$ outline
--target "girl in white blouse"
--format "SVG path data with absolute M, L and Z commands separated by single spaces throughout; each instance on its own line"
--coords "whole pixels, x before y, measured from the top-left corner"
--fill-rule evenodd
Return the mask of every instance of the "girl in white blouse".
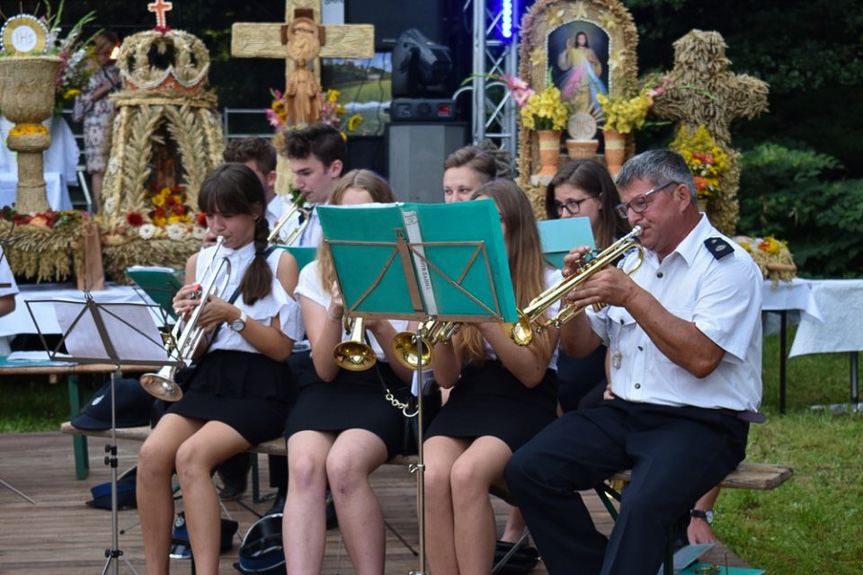
M 369 341 L 377 356 L 376 366 L 364 371 L 342 370 L 334 359 L 334 347 L 346 338 L 343 326 L 344 303 L 336 285 L 336 277 L 329 249 L 322 243 L 316 261 L 304 267 L 295 293 L 301 305 L 315 369 L 307 371 L 299 382 L 300 390 L 296 405 L 287 420 L 289 484 L 284 514 L 283 533 L 287 571 L 293 575 L 320 574 L 325 550 L 325 493 L 329 482 L 344 542 L 356 574 L 380 574 L 384 573 L 385 537 L 382 510 L 369 482 L 370 474 L 400 450 L 404 430 L 404 415 L 385 398 L 385 387 L 405 402 L 413 373 L 395 360 L 391 342 L 395 334 L 408 328 L 407 321 L 365 320 Z M 367 170 L 355 170 L 342 177 L 332 195 L 331 204 L 338 205 L 395 202 L 389 186 L 379 175 Z
M 292 297 L 299 273 L 295 259 L 285 250 L 267 250 L 268 225 L 263 214 L 266 204 L 262 184 L 250 167 L 230 162 L 215 169 L 203 182 L 198 201 L 200 211 L 206 214 L 208 227 L 224 239 L 222 247 L 212 246 L 189 258 L 185 276 L 196 280 L 180 289 L 173 303 L 178 316 L 187 319 L 195 306 L 205 305 L 197 323 L 207 329 L 200 348 L 207 347 L 195 365 L 182 399 L 170 406 L 140 450 L 137 474 L 137 500 L 145 548 L 148 575 L 168 574 L 173 512 L 172 474 L 176 471 L 183 494 L 185 512 L 197 573 L 217 575 L 220 549 L 220 508 L 210 473 L 220 462 L 255 445 L 279 435 L 288 412 L 293 383 L 287 362 L 294 340 L 303 337 L 301 310 Z M 189 298 L 224 256 L 229 259 L 231 275 L 225 292 L 204 302 Z

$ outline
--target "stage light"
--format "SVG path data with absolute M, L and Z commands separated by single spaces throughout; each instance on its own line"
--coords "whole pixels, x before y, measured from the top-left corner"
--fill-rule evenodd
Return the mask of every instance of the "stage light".
M 448 94 L 451 89 L 450 84 L 453 66 L 449 48 L 431 41 L 415 28 L 411 28 L 400 35 L 393 50 L 392 65 L 392 98 L 410 98 Z
M 511 39 L 513 34 L 513 22 L 514 6 L 515 0 L 502 0 L 501 5 L 501 33 L 504 39 Z

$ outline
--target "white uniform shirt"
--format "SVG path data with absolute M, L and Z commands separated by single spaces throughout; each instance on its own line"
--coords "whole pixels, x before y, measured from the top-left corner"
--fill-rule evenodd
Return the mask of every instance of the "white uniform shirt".
M 249 306 L 244 303 L 241 293 L 232 304 L 247 313 L 247 317 L 268 325 L 274 316 L 279 315 L 280 328 L 283 333 L 294 341 L 301 339 L 304 332 L 300 307 L 286 292 L 277 277 L 278 260 L 284 252 L 277 248 L 266 259 L 273 273 L 272 289 L 270 294 Z M 216 254 L 216 245 L 202 250 L 199 255 L 196 268 L 196 282 L 203 283 L 211 268 L 216 269 L 222 257 L 227 257 L 231 265 L 231 277 L 225 292 L 221 295 L 221 299 L 228 301 L 239 285 L 245 272 L 255 256 L 255 248 L 253 242 L 237 250 L 221 247 Z M 223 324 L 208 351 L 220 349 L 261 353 L 240 334 L 231 329 L 229 325 Z
M 299 279 L 295 293 L 295 297 L 304 296 L 327 309 L 333 299 L 329 289 L 324 289 L 320 280 L 319 261 L 315 260 L 304 267 L 300 272 Z M 382 348 L 371 332 L 367 331 L 369 341 L 376 354 L 378 361 L 387 361 Z M 396 332 L 406 331 L 409 322 L 405 320 L 389 320 Z M 348 340 L 351 336 L 342 329 L 342 341 Z
M 720 234 L 703 215 L 701 221 L 661 263 L 655 253 L 646 250 L 644 264 L 631 276 L 635 282 L 650 293 L 672 314 L 695 324 L 700 331 L 725 351 L 719 366 L 705 378 L 695 377 L 662 354 L 625 308 L 608 306 L 599 312 L 587 309 L 592 328 L 609 348 L 613 393 L 629 401 L 675 406 L 687 405 L 708 408 L 725 408 L 738 411 L 756 411 L 761 401 L 762 330 L 760 321 L 762 298 L 762 275 L 748 254 L 734 242 Z M 705 240 L 718 237 L 726 241 L 734 252 L 718 260 L 706 249 Z M 632 269 L 634 254 L 629 254 L 624 262 L 624 269 Z
M 271 231 L 275 226 L 284 213 L 291 209 L 292 205 L 288 198 L 281 196 L 277 194 L 268 204 L 265 215 Z M 276 239 L 276 243 L 283 243 L 283 239 L 286 239 L 300 226 L 299 211 L 295 211 L 289 219 L 280 229 Z M 298 239 L 291 245 L 299 245 Z
M 303 247 L 312 247 L 317 248 L 321 242 L 322 236 L 322 231 L 320 221 L 317 212 L 317 205 L 313 205 L 308 219 L 310 220 L 300 237 L 297 245 Z

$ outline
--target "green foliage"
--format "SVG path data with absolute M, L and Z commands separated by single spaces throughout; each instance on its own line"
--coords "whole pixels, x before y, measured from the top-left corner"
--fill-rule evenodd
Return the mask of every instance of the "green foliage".
M 807 149 L 793 148 L 774 143 L 764 143 L 745 153 L 741 162 L 740 199 L 741 215 L 738 228 L 744 234 L 756 236 L 772 235 L 787 242 L 802 275 L 811 276 L 847 277 L 859 275 L 863 269 L 863 243 L 859 240 L 863 232 L 863 180 L 852 179 L 830 182 L 827 177 L 841 166 L 835 158 Z

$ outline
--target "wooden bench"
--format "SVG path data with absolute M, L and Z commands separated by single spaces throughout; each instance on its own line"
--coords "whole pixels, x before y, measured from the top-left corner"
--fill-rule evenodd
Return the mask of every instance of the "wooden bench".
M 750 463 L 744 461 L 720 483 L 720 488 L 771 490 L 781 485 L 793 475 L 793 470 L 789 467 L 775 464 L 757 463 Z M 608 482 L 595 490 L 613 519 L 617 520 L 617 511 L 612 502 L 612 498 L 619 502 L 621 498 L 620 488 L 615 489 L 615 485 L 626 486 L 631 480 L 631 470 L 617 472 Z M 664 575 L 672 575 L 674 571 L 673 566 L 673 528 L 669 528 L 665 553 L 664 570 Z
M 252 453 L 280 456 L 287 456 L 287 448 L 285 440 L 281 438 L 275 438 L 259 444 L 248 450 Z M 60 432 L 77 437 L 83 437 L 84 441 L 89 437 L 98 437 L 110 439 L 112 435 L 110 430 L 84 430 L 76 428 L 68 421 L 61 424 Z M 149 435 L 152 430 L 148 425 L 139 427 L 121 428 L 116 429 L 116 439 L 121 440 L 130 440 L 143 442 Z M 253 501 L 260 502 L 259 480 L 257 464 L 252 466 L 252 479 Z M 396 456 L 386 463 L 405 466 L 417 463 L 417 458 L 413 456 Z

